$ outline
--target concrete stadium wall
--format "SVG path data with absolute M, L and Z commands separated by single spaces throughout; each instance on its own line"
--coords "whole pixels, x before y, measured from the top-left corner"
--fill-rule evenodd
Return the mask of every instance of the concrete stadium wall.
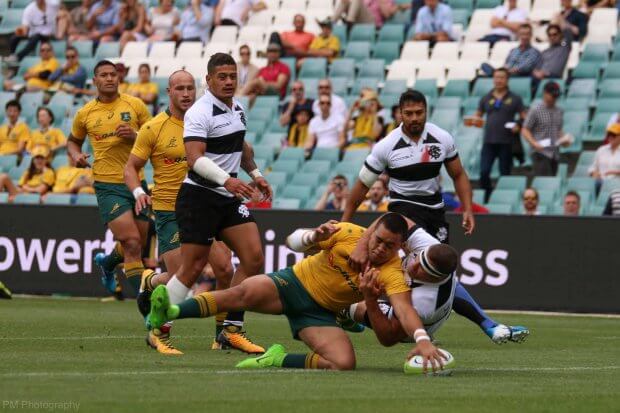
M 484 307 L 498 309 L 620 313 L 620 220 L 608 218 L 581 218 L 506 216 L 478 216 L 476 233 L 469 237 L 463 236 L 458 215 L 450 215 L 451 243 L 461 252 L 461 265 L 458 272 L 459 278 Z M 92 261 L 95 254 L 101 250 L 110 251 L 114 243 L 111 233 L 104 229 L 95 207 L 37 206 L 0 205 L 0 278 L 15 293 L 38 294 L 65 294 L 73 296 L 104 296 L 105 292 L 99 282 L 99 274 Z M 296 228 L 314 226 L 328 219 L 338 219 L 340 215 L 307 211 L 254 211 L 264 243 L 266 273 L 294 263 L 302 257 L 284 247 L 284 238 Z M 375 218 L 375 214 L 359 214 L 357 223 L 367 224 Z

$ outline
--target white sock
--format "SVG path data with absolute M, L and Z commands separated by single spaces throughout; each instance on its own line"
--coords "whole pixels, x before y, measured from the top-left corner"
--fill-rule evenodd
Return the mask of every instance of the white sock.
M 179 304 L 185 300 L 190 289 L 183 284 L 178 279 L 175 274 L 169 281 L 166 285 L 171 304 L 175 305 Z
M 355 315 L 356 309 L 358 305 L 356 302 L 349 307 L 349 315 L 351 319 L 355 321 Z

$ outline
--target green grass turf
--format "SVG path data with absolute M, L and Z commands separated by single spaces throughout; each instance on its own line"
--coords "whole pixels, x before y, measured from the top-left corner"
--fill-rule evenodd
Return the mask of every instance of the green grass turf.
M 453 315 L 437 336 L 443 347 L 453 354 L 459 366 L 452 377 L 413 377 L 402 374 L 403 359 L 411 346 L 404 344 L 389 348 L 381 348 L 370 331 L 352 336 L 358 359 L 358 369 L 352 372 L 312 372 L 293 370 L 234 371 L 233 365 L 245 356 L 238 353 L 218 352 L 209 350 L 213 334 L 213 320 L 181 320 L 173 328 L 177 346 L 186 353 L 181 357 L 162 356 L 146 347 L 143 340 L 144 330 L 133 302 L 111 303 L 57 299 L 18 299 L 0 301 L 0 405 L 6 410 L 10 401 L 79 402 L 79 411 L 133 412 L 142 411 L 157 412 L 197 411 L 212 412 L 355 412 L 456 411 L 460 412 L 555 411 L 611 412 L 620 410 L 620 346 L 620 319 L 512 315 L 496 315 L 503 322 L 528 326 L 533 333 L 525 344 L 495 345 L 468 321 Z M 257 342 L 266 345 L 277 342 L 296 352 L 304 351 L 304 345 L 292 339 L 284 317 L 249 314 L 247 326 L 251 337 Z M 36 410 L 36 406 L 27 407 L 19 411 Z

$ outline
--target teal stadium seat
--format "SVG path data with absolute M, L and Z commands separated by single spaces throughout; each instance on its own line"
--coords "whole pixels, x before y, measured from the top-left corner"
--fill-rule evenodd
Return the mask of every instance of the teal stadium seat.
M 280 153 L 278 160 L 295 160 L 300 164 L 304 161 L 305 155 L 304 148 L 294 147 L 285 147 Z
M 467 27 L 470 18 L 472 13 L 471 10 L 463 9 L 454 9 L 452 13 L 453 20 L 453 24 L 460 24 L 464 27 Z
M 610 45 L 603 43 L 587 43 L 580 58 L 580 61 L 589 62 L 595 62 L 601 64 L 606 63 L 609 59 Z
M 372 46 L 372 55 L 373 59 L 377 59 L 381 60 L 383 64 L 391 64 L 395 60 L 397 60 L 400 56 L 400 45 L 398 42 L 388 41 L 379 41 Z
M 312 160 L 307 161 L 303 164 L 301 168 L 301 172 L 306 173 L 312 173 L 320 175 L 323 179 L 327 179 L 332 169 L 332 162 L 325 160 L 316 160 L 312 159 Z
M 572 77 L 576 79 L 600 79 L 600 74 L 601 66 L 599 62 L 587 61 L 581 60 L 577 65 L 572 71 Z
M 580 112 L 584 112 L 587 114 L 589 107 L 590 99 L 586 97 L 567 97 L 560 105 L 564 110 L 566 112 L 573 112 L 577 111 Z
M 52 193 L 45 196 L 44 204 L 49 205 L 69 205 L 71 204 L 72 196 L 71 194 L 60 194 Z
M 8 203 L 8 199 L 9 195 L 7 192 L 0 192 L 0 204 L 6 204 Z
M 273 114 L 272 108 L 263 108 L 254 106 L 248 113 L 248 121 L 264 121 L 266 122 L 271 121 Z
M 277 198 L 273 200 L 272 205 L 272 209 L 293 210 L 297 210 L 300 208 L 301 202 L 299 199 L 287 198 Z
M 321 181 L 321 176 L 315 173 L 303 172 L 297 172 L 293 177 L 291 181 L 291 185 L 302 185 L 307 186 L 313 189 L 318 186 Z
M 462 102 L 460 97 L 447 97 L 443 96 L 438 98 L 435 102 L 435 110 L 442 109 L 456 109 L 460 111 Z
M 594 98 L 596 94 L 597 85 L 597 81 L 594 79 L 577 79 L 570 83 L 567 97 L 581 97 Z
M 554 191 L 557 197 L 561 189 L 561 179 L 558 177 L 544 177 L 538 176 L 533 179 L 531 186 L 537 190 L 547 190 Z
M 512 214 L 513 212 L 513 205 L 509 204 L 494 203 L 490 203 L 486 205 L 486 208 L 489 209 L 490 213 L 497 214 Z
M 603 78 L 604 79 L 620 79 L 620 61 L 611 61 L 606 67 L 604 71 Z
M 17 167 L 17 162 L 18 156 L 16 155 L 0 155 L 0 172 L 7 172 L 12 168 Z
M 393 79 L 389 80 L 386 80 L 382 89 L 380 93 L 387 95 L 399 95 L 406 91 L 407 87 L 406 80 L 402 79 Z
M 456 129 L 457 125 L 460 120 L 460 109 L 435 109 L 430 119 L 430 122 L 433 123 L 451 133 Z
M 471 96 L 480 97 L 484 96 L 489 93 L 490 90 L 493 89 L 493 80 L 489 78 L 478 78 L 475 82 L 471 95 Z
M 294 198 L 298 199 L 303 202 L 311 197 L 314 188 L 310 187 L 306 185 L 298 185 L 288 184 L 281 192 L 281 196 L 287 198 Z
M 117 42 L 107 42 L 103 43 L 99 43 L 99 44 L 95 53 L 95 59 L 99 60 L 112 58 L 120 56 L 120 44 Z
M 531 77 L 511 77 L 509 80 L 509 87 L 511 91 L 517 94 L 522 97 L 523 101 L 526 106 L 530 104 L 531 98 Z
M 442 95 L 444 97 L 457 97 L 462 99 L 466 99 L 469 95 L 469 81 L 462 79 L 452 79 L 447 82 L 443 90 Z
M 352 28 L 349 34 L 349 42 L 367 42 L 374 43 L 375 39 L 375 24 L 355 24 Z
M 363 77 L 372 78 L 378 78 L 383 80 L 385 72 L 385 66 L 383 60 L 377 59 L 367 59 L 362 62 L 360 69 L 358 73 L 358 78 L 365 78 Z M 374 87 L 376 90 L 377 86 Z
M 336 77 L 351 78 L 355 71 L 355 60 L 351 58 L 342 58 L 340 59 L 336 59 L 331 63 L 329 73 L 329 77 L 332 78 Z
M 599 85 L 600 93 L 599 98 L 620 97 L 620 79 L 604 79 Z
M 330 81 L 332 85 L 332 92 L 337 95 L 342 96 L 347 95 L 348 91 L 349 78 L 345 77 L 329 77 Z
M 72 42 L 72 45 L 77 49 L 78 55 L 80 59 L 85 58 L 92 58 L 93 56 L 93 41 L 91 40 L 78 40 L 80 41 L 76 41 Z
M 15 197 L 13 201 L 14 204 L 40 204 L 41 200 L 40 194 L 20 193 L 15 196 Z
M 337 163 L 339 159 L 339 148 L 334 148 L 316 147 L 312 153 L 311 160 L 316 161 L 328 161 L 333 164 Z
M 527 183 L 527 177 L 523 176 L 500 176 L 497 183 L 496 188 L 497 189 L 517 190 L 520 194 L 526 189 Z
M 495 204 L 505 204 L 514 205 L 518 204 L 521 198 L 521 192 L 515 189 L 497 189 L 492 192 L 488 203 Z
M 277 171 L 286 173 L 292 177 L 299 169 L 300 165 L 298 161 L 294 160 L 281 160 L 277 159 L 271 166 L 272 171 L 277 172 Z
M 351 93 L 355 96 L 355 101 L 363 88 L 369 88 L 375 90 L 375 92 L 378 87 L 378 83 L 382 81 L 382 78 L 378 77 L 358 77 L 355 81 L 352 88 Z
M 275 185 L 276 185 L 282 188 L 288 183 L 288 179 L 289 177 L 287 173 L 288 172 L 274 171 L 272 170 L 266 174 L 266 178 L 270 184 Z
M 485 8 L 494 8 L 502 4 L 504 2 L 501 0 L 476 0 L 476 8 L 484 9 Z
M 14 9 L 22 9 L 26 7 L 32 1 L 28 0 L 11 0 L 11 8 Z
M 379 31 L 377 42 L 396 42 L 399 46 L 402 45 L 405 39 L 404 25 L 398 24 L 384 24 Z
M 23 9 L 12 8 L 7 10 L 2 13 L 2 19 L 0 23 L 0 35 L 6 35 L 11 34 L 15 31 L 17 27 L 21 25 L 22 17 L 23 13 Z
M 347 44 L 344 55 L 345 58 L 351 58 L 359 63 L 366 59 L 370 58 L 371 42 L 352 41 Z
M 78 194 L 75 200 L 75 205 L 88 206 L 97 206 L 97 200 L 95 195 L 93 194 Z
M 305 93 L 306 97 L 307 97 L 311 99 L 316 99 L 318 96 L 318 86 L 320 79 L 318 78 L 301 78 L 300 76 L 299 80 L 304 84 Z
M 326 77 L 327 69 L 327 58 L 305 58 L 301 67 L 299 74 L 299 78 L 316 78 L 318 79 Z
M 338 38 L 340 43 L 340 47 L 341 51 L 345 49 L 347 42 L 347 29 L 346 25 L 342 24 L 337 24 L 335 25 L 334 25 L 332 30 L 332 34 Z
M 584 142 L 601 142 L 604 140 L 606 133 L 607 125 L 612 113 L 602 112 L 604 113 L 596 113 L 592 121 L 592 126 L 589 132 L 584 139 Z M 612 109 L 617 109 L 616 107 Z
M 433 102 L 438 96 L 437 80 L 433 79 L 420 79 L 415 82 L 414 89 L 422 93 Z M 428 105 L 431 106 L 430 103 L 432 102 L 427 102 Z

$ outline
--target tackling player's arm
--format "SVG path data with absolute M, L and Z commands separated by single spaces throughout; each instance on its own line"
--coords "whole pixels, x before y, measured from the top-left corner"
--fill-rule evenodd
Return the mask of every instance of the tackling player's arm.
M 273 195 L 272 189 L 269 184 L 260 171 L 254 160 L 254 150 L 250 143 L 244 141 L 242 151 L 241 164 L 241 168 L 251 176 L 253 181 L 256 186 L 263 194 L 265 200 L 271 200 Z

